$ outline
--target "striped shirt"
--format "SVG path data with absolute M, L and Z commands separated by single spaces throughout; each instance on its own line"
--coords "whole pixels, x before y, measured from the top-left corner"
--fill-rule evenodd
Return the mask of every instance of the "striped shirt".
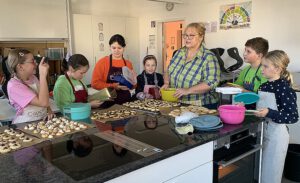
M 215 87 L 217 86 L 220 80 L 220 67 L 218 63 L 217 59 L 213 53 L 206 48 L 202 44 L 199 50 L 194 58 L 190 61 L 186 61 L 187 50 L 186 46 L 177 51 L 173 58 L 172 58 L 168 67 L 168 73 L 170 80 L 170 86 L 173 88 L 189 88 L 204 82 L 212 88 L 209 92 L 202 94 L 192 94 L 181 97 L 181 102 L 189 104 L 200 105 L 213 104 L 218 102 L 218 94 L 214 92 Z

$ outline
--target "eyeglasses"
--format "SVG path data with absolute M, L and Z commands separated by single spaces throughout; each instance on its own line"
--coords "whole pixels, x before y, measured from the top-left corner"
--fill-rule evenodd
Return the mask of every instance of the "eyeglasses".
M 193 34 L 187 35 L 189 34 L 184 34 L 182 35 L 184 39 L 188 39 L 191 40 L 196 36 L 200 34 Z
M 31 60 L 33 61 L 27 61 L 23 62 L 23 64 L 28 63 L 32 64 L 36 64 L 37 63 L 36 60 Z

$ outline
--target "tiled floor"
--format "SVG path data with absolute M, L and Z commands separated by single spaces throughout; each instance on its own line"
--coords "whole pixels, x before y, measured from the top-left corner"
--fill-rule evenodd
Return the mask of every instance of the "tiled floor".
M 282 183 L 298 183 L 300 182 L 291 181 L 283 177 L 282 179 Z

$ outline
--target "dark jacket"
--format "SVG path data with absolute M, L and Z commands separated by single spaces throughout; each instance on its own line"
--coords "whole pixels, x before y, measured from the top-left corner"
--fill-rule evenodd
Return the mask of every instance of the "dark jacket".
M 144 75 L 145 71 L 144 71 L 139 75 L 137 77 L 137 86 L 135 92 L 136 90 L 136 94 L 140 92 L 143 92 L 144 90 L 145 82 Z M 152 74 L 146 74 L 146 78 L 147 78 L 148 85 L 155 85 L 154 80 L 154 73 Z M 161 74 L 157 73 L 156 72 L 158 82 L 158 86 L 160 87 L 163 86 L 164 82 L 163 77 Z

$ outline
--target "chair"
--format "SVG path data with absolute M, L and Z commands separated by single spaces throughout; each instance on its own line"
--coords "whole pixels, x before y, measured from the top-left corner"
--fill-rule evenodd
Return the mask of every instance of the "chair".
M 235 47 L 231 47 L 233 48 L 229 48 L 227 51 L 228 55 L 237 61 L 237 63 L 227 68 L 227 71 L 231 72 L 236 70 L 240 68 L 243 64 L 243 60 L 240 56 L 237 48 Z
M 224 66 L 224 62 L 222 58 L 221 59 L 222 54 L 223 56 L 224 50 L 223 48 L 214 48 L 209 50 L 212 51 L 215 55 L 217 58 L 218 62 L 220 66 L 221 72 L 229 73 L 228 72 L 228 71 Z

